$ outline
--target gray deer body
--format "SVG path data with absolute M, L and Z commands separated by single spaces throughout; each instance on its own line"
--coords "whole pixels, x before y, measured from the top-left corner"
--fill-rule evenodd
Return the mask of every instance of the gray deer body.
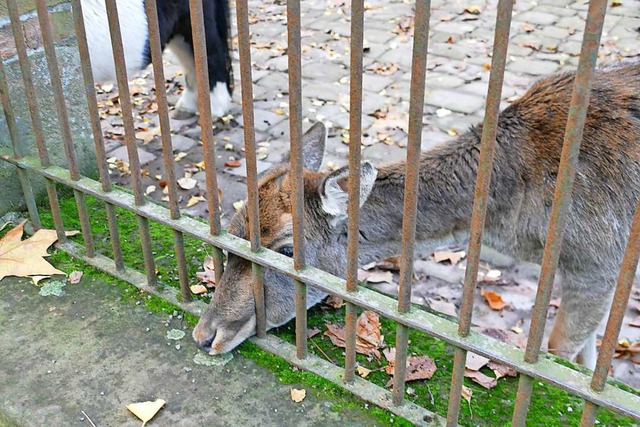
M 562 280 L 562 301 L 549 343 L 550 351 L 570 359 L 579 356 L 579 361 L 592 368 L 595 363 L 595 329 L 607 311 L 637 202 L 640 197 L 640 61 L 599 70 L 595 77 L 579 160 L 573 196 L 558 267 Z M 567 73 L 554 75 L 535 84 L 526 94 L 500 114 L 484 239 L 487 245 L 523 260 L 540 263 L 548 226 L 574 75 Z M 420 159 L 420 181 L 416 240 L 422 249 L 433 249 L 444 244 L 465 239 L 469 230 L 478 162 L 481 126 L 473 128 L 453 141 L 423 153 Z M 305 176 L 305 233 L 309 263 L 342 277 L 346 266 L 346 211 L 348 171 L 344 168 L 328 174 L 317 173 L 324 153 L 324 126 L 317 124 L 304 136 Z M 403 211 L 404 162 L 377 168 L 365 162 L 361 174 L 361 217 L 360 262 L 364 263 L 400 253 Z M 229 263 L 208 310 L 194 331 L 194 339 L 213 354 L 228 351 L 254 333 L 255 317 L 249 263 L 231 255 Z M 267 173 L 260 181 L 260 219 L 265 247 L 288 254 L 291 246 L 291 212 L 288 166 L 282 165 Z M 268 270 L 264 276 L 268 322 L 271 327 L 282 324 L 294 317 L 293 284 L 289 278 Z M 239 212 L 232 221 L 229 232 L 247 238 L 246 212 Z M 309 306 L 317 303 L 326 295 L 309 289 Z

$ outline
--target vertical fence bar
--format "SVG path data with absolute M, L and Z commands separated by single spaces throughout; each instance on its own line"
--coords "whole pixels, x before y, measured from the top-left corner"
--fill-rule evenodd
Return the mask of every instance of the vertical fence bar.
M 412 60 L 411 84 L 406 171 L 403 211 L 402 248 L 400 265 L 398 312 L 405 313 L 409 311 L 411 298 L 411 282 L 413 274 L 413 262 L 415 239 L 420 162 L 415 160 L 420 158 L 422 126 L 424 107 L 425 84 L 431 0 L 416 0 L 416 8 Z M 404 401 L 406 365 L 409 327 L 398 324 L 396 331 L 396 358 L 393 382 L 393 403 L 400 406 Z
M 591 383 L 592 391 L 599 392 L 604 390 L 612 358 L 614 354 L 625 313 L 630 299 L 630 295 L 634 282 L 640 256 L 640 202 L 639 200 L 636 210 L 617 282 L 616 290 L 613 298 L 612 304 L 603 339 L 599 350 L 598 357 Z M 580 425 L 586 427 L 594 424 L 598 406 L 590 402 L 586 402 Z
M 561 250 L 563 232 L 571 202 L 571 197 L 589 101 L 593 74 L 596 62 L 607 4 L 606 0 L 590 0 L 579 62 L 575 79 L 555 189 L 554 200 L 546 238 L 541 271 L 524 360 L 528 363 L 534 363 L 538 361 L 555 274 Z M 533 378 L 522 374 L 519 381 L 518 392 L 512 422 L 515 426 L 525 426 L 533 385 Z
M 169 117 L 169 111 L 167 101 L 163 66 L 162 49 L 159 26 L 157 4 L 156 0 L 146 0 L 145 5 L 149 30 L 149 47 L 151 55 L 153 68 L 155 87 L 156 102 L 158 106 L 158 115 L 161 132 L 163 161 L 165 169 L 165 180 L 168 184 L 169 209 L 171 219 L 180 219 L 177 184 L 175 173 L 171 131 Z M 191 296 L 184 245 L 184 237 L 182 233 L 174 228 L 173 232 L 175 252 L 181 290 L 183 298 L 187 301 L 191 301 Z
M 293 220 L 294 266 L 297 270 L 306 266 L 304 240 L 304 188 L 302 138 L 302 112 L 301 25 L 300 0 L 287 0 L 287 6 L 289 89 L 291 162 L 290 177 L 292 184 L 291 188 Z M 307 288 L 305 283 L 295 280 L 296 335 L 297 358 L 305 358 L 307 354 Z
M 34 134 L 37 149 L 41 164 L 45 167 L 50 166 L 50 161 L 46 145 L 35 88 L 31 73 L 31 69 L 27 52 L 25 39 L 17 5 L 15 0 L 6 0 L 7 7 L 9 15 L 22 76 Z M 56 186 L 52 180 L 45 179 L 46 188 L 57 236 L 59 242 L 65 242 L 67 239 L 65 232 L 57 196 Z
M 502 90 L 509 40 L 510 27 L 513 8 L 513 0 L 499 0 L 497 14 L 490 74 L 480 150 L 471 222 L 467 261 L 459 320 L 458 332 L 462 336 L 468 336 L 470 331 L 473 308 L 474 295 L 476 287 L 483 233 L 489 197 L 489 191 L 493 166 L 493 162 Z M 454 355 L 454 363 L 449 398 L 447 425 L 452 426 L 457 425 L 459 413 L 467 352 L 463 348 L 456 347 Z
M 97 162 L 102 190 L 106 192 L 111 191 L 111 184 L 105 152 L 94 81 L 92 72 L 90 55 L 87 42 L 86 31 L 84 24 L 81 0 L 72 0 L 72 6 L 74 18 L 74 23 L 76 34 L 88 108 L 90 121 L 92 129 Z M 112 204 L 105 202 L 105 207 L 115 266 L 118 271 L 124 271 L 124 264 L 117 221 L 115 212 L 115 208 Z
M 131 174 L 131 184 L 134 195 L 135 204 L 139 206 L 144 204 L 145 200 L 141 185 L 141 174 L 135 134 L 135 129 L 133 119 L 133 113 L 128 83 L 126 66 L 118 12 L 116 0 L 106 0 L 106 7 L 109 26 L 119 94 L 119 101 L 121 106 L 123 122 L 125 133 L 125 142 L 127 149 Z M 155 286 L 157 281 L 149 231 L 148 220 L 144 217 L 137 215 L 138 228 L 142 249 L 148 286 Z
M 211 234 L 217 235 L 222 232 L 220 216 L 220 202 L 218 196 L 218 187 L 216 165 L 215 145 L 213 137 L 211 106 L 208 98 L 205 94 L 209 93 L 209 82 L 203 8 L 202 0 L 189 0 L 192 31 L 198 100 L 198 106 L 202 136 L 203 150 L 203 158 L 205 165 L 208 210 Z M 212 253 L 213 257 L 216 282 L 220 281 L 224 267 L 222 250 L 214 246 Z
M 253 101 L 251 61 L 248 4 L 247 0 L 240 0 L 236 2 L 239 52 L 243 113 L 243 123 L 245 143 L 248 201 L 247 207 L 248 211 L 251 246 L 252 251 L 260 251 L 261 245 L 258 198 L 257 165 L 255 143 L 254 112 Z M 254 262 L 252 266 L 252 274 L 254 297 L 256 308 L 256 335 L 260 338 L 266 337 L 266 317 L 263 282 L 263 268 Z
M 45 0 L 36 0 L 36 7 L 50 79 L 54 100 L 56 106 L 58 122 L 62 138 L 68 167 L 71 179 L 77 181 L 80 177 L 79 169 L 76 160 L 73 141 L 66 103 L 64 97 L 58 62 L 53 41 L 53 35 L 46 2 Z M 86 255 L 90 258 L 94 257 L 95 253 L 90 221 L 86 206 L 84 194 L 74 189 L 74 194 L 84 242 Z
M 358 286 L 357 277 L 360 209 L 361 153 L 362 121 L 363 50 L 364 14 L 364 0 L 352 0 L 351 17 L 350 77 L 350 97 L 349 108 L 350 112 L 349 135 L 349 169 L 348 192 L 348 218 L 346 286 L 348 291 L 356 291 Z M 346 348 L 344 381 L 348 383 L 353 382 L 355 376 L 356 354 L 356 342 L 357 308 L 354 304 L 347 302 L 346 307 L 345 338 Z
M 9 134 L 11 140 L 14 158 L 19 159 L 22 155 L 18 132 L 16 127 L 15 116 L 12 105 L 5 73 L 4 68 L 3 61 L 0 59 L 0 96 Z M 32 224 L 36 230 L 41 228 L 41 224 L 32 188 L 27 172 L 17 166 L 17 171 L 24 197 Z

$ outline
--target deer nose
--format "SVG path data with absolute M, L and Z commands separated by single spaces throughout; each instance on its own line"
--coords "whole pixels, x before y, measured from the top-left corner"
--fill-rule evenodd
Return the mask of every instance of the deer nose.
M 215 338 L 215 334 L 209 338 L 203 341 L 197 343 L 198 347 L 208 353 L 211 351 L 211 346 Z

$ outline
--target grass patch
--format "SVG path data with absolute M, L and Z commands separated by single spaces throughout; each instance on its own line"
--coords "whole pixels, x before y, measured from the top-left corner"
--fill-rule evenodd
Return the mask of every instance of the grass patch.
M 405 398 L 446 417 L 449 387 L 453 362 L 453 351 L 452 347 L 423 333 L 411 330 L 409 352 L 418 355 L 428 355 L 434 359 L 438 368 L 433 378 L 427 381 L 413 381 L 406 385 L 414 392 Z M 463 400 L 460 418 L 460 425 L 510 425 L 518 382 L 517 378 L 502 378 L 493 390 L 487 390 L 465 378 L 465 385 L 474 392 L 470 404 Z M 339 401 L 333 408 L 340 411 L 362 408 L 363 402 L 328 381 L 293 367 L 279 357 L 266 353 L 251 343 L 243 343 L 238 350 L 240 354 L 273 371 L 281 382 L 288 384 L 301 384 Z M 528 425 L 561 426 L 575 426 L 579 424 L 583 403 L 581 399 L 546 383 L 536 382 L 528 419 Z M 175 307 L 159 298 L 141 294 L 138 290 L 60 252 L 56 251 L 51 258 L 52 263 L 64 270 L 78 269 L 94 277 L 102 277 L 105 281 L 122 287 L 123 301 L 143 301 L 150 311 L 172 313 Z M 160 224 L 149 222 L 154 258 L 159 280 L 167 285 L 179 287 L 173 244 L 172 230 Z M 144 267 L 137 224 L 134 213 L 116 208 L 125 264 L 129 267 L 142 271 Z M 113 258 L 103 201 L 87 196 L 87 207 L 90 214 L 96 252 Z M 193 279 L 207 253 L 211 253 L 211 247 L 185 234 L 184 240 L 189 276 Z M 318 334 L 309 341 L 309 351 L 322 358 L 328 357 L 340 366 L 344 364 L 344 349 L 335 348 L 326 335 Z M 309 311 L 309 327 L 324 330 L 324 324 L 328 322 L 339 324 L 344 322 L 344 309 L 330 311 L 317 307 Z M 390 377 L 382 370 L 387 362 L 368 359 L 362 355 L 357 355 L 357 363 L 373 371 L 366 379 L 384 387 Z M 67 191 L 60 201 L 66 229 L 80 229 L 74 198 Z M 598 424 L 609 426 L 623 426 L 638 425 L 633 420 L 607 410 L 599 410 Z M 386 425 L 393 419 L 394 425 L 411 425 L 406 421 L 372 405 L 368 410 Z M 386 319 L 380 319 L 386 344 L 393 347 L 395 339 L 395 323 Z M 295 343 L 294 323 L 290 323 L 272 332 L 290 343 Z M 44 227 L 53 227 L 52 217 L 48 211 L 40 210 Z M 184 321 L 190 326 L 195 326 L 197 318 L 187 314 Z M 82 243 L 82 236 L 73 236 L 72 240 Z M 560 361 L 563 365 L 580 369 L 565 361 Z M 491 370 L 483 368 L 484 373 L 493 377 Z M 639 391 L 626 387 L 620 387 L 635 393 Z

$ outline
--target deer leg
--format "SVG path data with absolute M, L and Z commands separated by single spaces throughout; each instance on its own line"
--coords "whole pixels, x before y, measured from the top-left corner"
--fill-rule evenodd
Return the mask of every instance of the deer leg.
M 593 282 L 591 278 L 588 282 L 564 275 L 561 304 L 549 339 L 549 352 L 569 360 L 574 360 L 590 369 L 594 369 L 597 356 L 595 338 L 595 331 L 608 310 L 613 281 L 608 280 Z

